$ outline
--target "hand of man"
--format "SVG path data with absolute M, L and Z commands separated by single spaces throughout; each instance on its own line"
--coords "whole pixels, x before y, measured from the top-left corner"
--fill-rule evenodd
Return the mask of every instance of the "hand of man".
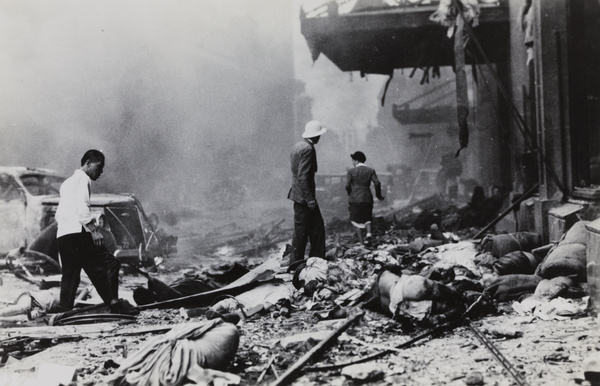
M 308 201 L 307 204 L 310 210 L 314 210 L 316 207 L 316 201 L 314 200 L 310 200 L 312 201 Z
M 99 246 L 103 244 L 103 237 L 101 233 L 99 231 L 95 230 L 91 232 L 92 237 L 95 245 Z
M 99 246 L 103 244 L 103 237 L 101 233 L 99 232 L 94 219 L 87 224 L 87 226 L 90 231 L 95 245 Z

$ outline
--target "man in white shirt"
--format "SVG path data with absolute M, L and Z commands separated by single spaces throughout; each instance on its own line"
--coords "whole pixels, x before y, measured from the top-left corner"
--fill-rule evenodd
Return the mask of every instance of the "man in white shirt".
M 91 181 L 97 180 L 102 173 L 105 161 L 104 154 L 97 150 L 88 150 L 81 159 L 81 167 L 75 171 L 73 175 L 64 181 L 60 188 L 60 201 L 55 216 L 57 223 L 57 239 L 62 267 L 62 274 L 60 298 L 60 307 L 67 310 L 73 309 L 76 293 L 80 280 L 81 268 L 85 271 L 98 293 L 106 304 L 111 306 L 111 311 L 117 312 L 120 304 L 118 297 L 118 278 L 120 263 L 114 256 L 110 254 L 103 244 L 103 237 L 95 223 L 95 219 L 90 210 L 90 189 Z

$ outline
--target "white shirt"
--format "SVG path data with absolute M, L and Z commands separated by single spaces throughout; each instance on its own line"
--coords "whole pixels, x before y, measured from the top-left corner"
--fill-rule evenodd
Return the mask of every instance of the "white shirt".
M 68 234 L 81 233 L 83 229 L 88 232 L 90 231 L 84 226 L 94 219 L 90 210 L 90 190 L 91 180 L 87 174 L 80 169 L 77 169 L 72 176 L 65 180 L 60 188 L 60 201 L 55 216 L 57 223 L 57 238 Z

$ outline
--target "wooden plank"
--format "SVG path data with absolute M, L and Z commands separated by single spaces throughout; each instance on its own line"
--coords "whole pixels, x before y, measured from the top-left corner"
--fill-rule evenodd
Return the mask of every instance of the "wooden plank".
M 61 339 L 83 337 L 90 337 L 113 332 L 117 329 L 118 325 L 117 323 L 98 323 L 100 324 L 95 324 L 72 326 L 50 326 L 28 327 L 10 328 L 2 329 L 0 332 L 0 341 L 17 338 L 21 338 L 26 337 L 36 339 Z
M 2 329 L 0 332 L 0 342 L 12 339 L 20 338 L 43 339 L 62 339 L 85 338 L 94 338 L 100 336 L 118 336 L 139 335 L 149 333 L 156 333 L 169 331 L 174 325 L 136 326 L 137 327 L 120 328 L 120 323 L 105 323 L 71 326 L 51 326 L 29 327 L 12 328 Z

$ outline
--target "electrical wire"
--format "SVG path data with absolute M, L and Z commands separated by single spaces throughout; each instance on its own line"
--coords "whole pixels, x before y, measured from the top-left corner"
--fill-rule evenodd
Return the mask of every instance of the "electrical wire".
M 433 142 L 431 138 L 429 138 L 429 147 L 425 158 L 419 170 L 419 172 L 413 184 L 412 190 L 407 203 L 410 203 L 413 197 L 414 192 L 418 182 L 420 176 L 429 157 L 430 152 L 433 145 Z

